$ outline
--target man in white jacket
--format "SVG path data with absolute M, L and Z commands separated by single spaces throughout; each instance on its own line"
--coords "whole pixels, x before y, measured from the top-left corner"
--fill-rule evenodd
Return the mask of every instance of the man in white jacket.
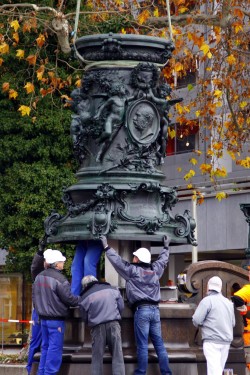
M 223 296 L 221 292 L 222 286 L 222 281 L 217 275 L 209 279 L 207 287 L 208 292 L 206 297 L 203 298 L 199 304 L 192 318 L 194 326 L 199 327 L 201 325 L 203 346 L 203 350 L 207 363 L 207 375 L 222 375 L 228 355 L 231 342 L 233 339 L 233 328 L 235 325 L 235 319 L 233 303 Z

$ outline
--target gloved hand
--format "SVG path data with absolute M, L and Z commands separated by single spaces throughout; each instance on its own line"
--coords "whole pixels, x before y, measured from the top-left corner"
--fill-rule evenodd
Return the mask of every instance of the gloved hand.
M 39 253 L 41 255 L 43 255 L 43 252 L 46 247 L 47 243 L 47 235 L 45 234 L 42 239 L 39 240 L 38 254 Z
M 101 234 L 100 239 L 101 240 L 104 250 L 108 245 L 106 236 L 102 235 Z
M 171 238 L 169 236 L 165 235 L 164 234 L 163 239 L 164 247 L 167 248 L 168 248 L 171 241 Z

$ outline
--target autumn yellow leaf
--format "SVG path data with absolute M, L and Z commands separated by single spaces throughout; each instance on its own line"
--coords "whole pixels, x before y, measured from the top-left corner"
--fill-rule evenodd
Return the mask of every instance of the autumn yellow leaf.
M 236 62 L 236 57 L 235 59 L 234 55 L 230 54 L 232 55 L 229 55 L 226 59 L 229 64 L 230 65 L 234 65 Z
M 227 175 L 227 171 L 225 167 L 221 167 L 223 168 L 216 168 L 216 169 L 211 171 L 211 176 L 222 177 L 226 177 Z
M 203 53 L 205 56 L 209 53 L 210 49 L 209 44 L 208 46 L 205 42 L 200 48 L 200 49 Z
M 195 112 L 197 118 L 198 117 L 199 117 L 201 113 L 202 112 L 198 110 Z
M 53 92 L 55 90 L 51 87 L 47 89 L 42 88 L 41 87 L 40 92 L 43 97 Z
M 18 95 L 17 91 L 13 90 L 15 89 L 10 89 L 9 92 L 9 99 L 16 99 Z
M 214 150 L 221 150 L 223 147 L 223 143 L 221 142 L 214 142 L 212 146 Z
M 45 41 L 45 36 L 42 34 L 40 34 L 38 38 L 36 40 L 37 44 L 40 48 L 44 45 Z
M 20 111 L 22 116 L 26 116 L 25 115 L 29 116 L 31 109 L 30 107 L 23 105 L 21 105 L 18 110 L 19 111 Z
M 219 192 L 216 194 L 216 198 L 219 202 L 220 201 L 223 199 L 227 198 L 227 194 L 224 192 Z
M 201 167 L 199 167 L 202 173 L 202 174 L 209 173 L 211 172 L 212 168 L 211 164 L 206 164 L 204 163 L 199 166 Z
M 31 93 L 35 91 L 34 85 L 30 82 L 27 82 L 25 86 L 24 87 L 26 90 L 27 94 Z
M 204 201 L 205 199 L 203 194 L 200 194 L 197 198 L 197 204 L 201 205 Z
M 232 160 L 236 160 L 236 156 L 234 152 L 230 151 L 227 151 L 227 152 L 230 156 L 232 159 Z
M 242 101 L 240 104 L 240 108 L 242 108 L 242 109 L 246 107 L 248 104 L 246 101 Z
M 25 51 L 21 49 L 18 49 L 16 53 L 16 57 L 20 58 L 21 59 L 25 58 L 24 57 Z
M 93 9 L 93 4 L 92 0 L 87 0 L 86 3 L 87 7 L 90 7 L 88 8 Z
M 185 106 L 182 108 L 186 111 L 184 112 L 190 113 L 190 108 L 186 106 Z
M 19 43 L 19 35 L 16 31 L 14 34 L 13 32 L 13 38 L 16 43 Z
M 179 13 L 183 14 L 184 13 L 189 11 L 190 10 L 186 7 L 182 6 L 178 8 Z
M 154 17 L 159 17 L 159 12 L 157 7 L 155 8 L 153 13 Z
M 217 89 L 217 90 L 214 91 L 214 96 L 217 97 L 217 98 L 222 96 L 222 91 Z
M 150 12 L 148 10 L 144 10 L 138 17 L 137 20 L 139 23 L 140 24 L 146 23 L 145 22 L 150 16 Z
M 194 165 L 198 164 L 197 163 L 197 160 L 195 158 L 191 158 L 190 160 L 189 158 L 189 162 Z
M 42 64 L 36 72 L 37 76 L 37 78 L 39 81 L 42 80 L 45 69 L 45 66 L 43 65 Z
M 182 64 L 179 62 L 178 61 L 175 65 L 174 70 L 177 72 L 182 71 L 184 69 L 183 64 Z
M 10 90 L 9 89 L 10 86 L 8 82 L 6 82 L 2 84 L 2 92 L 6 92 Z
M 8 54 L 9 52 L 9 46 L 8 44 L 4 42 L 5 43 L 0 44 L 0 54 Z
M 176 107 L 176 109 L 180 115 L 181 114 L 183 113 L 183 106 L 181 104 L 177 103 L 175 107 Z
M 214 155 L 214 151 L 212 149 L 208 149 L 207 151 L 207 155 L 208 157 L 212 157 Z
M 241 31 L 243 31 L 243 27 L 241 23 L 234 23 L 233 26 L 236 34 Z
M 75 86 L 79 88 L 80 86 L 81 88 L 81 79 L 79 79 L 75 82 Z
M 179 166 L 177 169 L 178 172 L 181 172 L 182 170 L 181 166 L 180 168 Z
M 29 21 L 25 21 L 22 28 L 23 33 L 28 32 L 32 31 L 31 30 L 31 25 Z
M 28 60 L 29 65 L 36 65 L 36 55 L 29 55 L 26 59 L 27 62 Z
M 241 9 L 237 8 L 234 8 L 233 12 L 235 16 L 241 19 L 244 17 L 244 14 Z
M 176 131 L 173 129 L 170 130 L 168 127 L 168 133 L 171 139 L 173 139 L 176 135 Z
M 250 168 L 250 157 L 245 157 L 247 158 L 240 161 L 240 165 L 244 167 L 245 168 Z
M 196 174 L 194 170 L 190 169 L 190 171 L 183 177 L 186 181 L 193 177 L 194 175 L 195 177 L 195 173 Z
M 13 28 L 16 33 L 17 31 L 20 27 L 19 22 L 16 20 L 15 20 L 10 23 L 10 24 L 12 28 Z
M 202 155 L 202 151 L 198 150 L 193 151 L 196 152 L 194 153 L 198 155 L 198 156 Z
M 188 189 L 192 189 L 193 187 L 193 185 L 192 184 L 188 184 L 187 187 Z
M 122 27 L 121 32 L 122 34 L 126 34 L 126 30 L 123 28 Z
M 66 95 L 61 95 L 61 98 L 65 104 L 64 103 L 64 107 L 71 107 L 71 103 L 73 102 L 72 98 L 69 97 L 69 96 L 65 94 Z

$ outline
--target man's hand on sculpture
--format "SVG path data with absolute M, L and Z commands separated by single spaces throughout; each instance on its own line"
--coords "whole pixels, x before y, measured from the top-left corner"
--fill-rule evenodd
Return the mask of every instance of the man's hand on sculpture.
M 47 235 L 44 235 L 42 239 L 39 240 L 39 242 L 38 251 L 42 253 L 45 249 L 47 244 Z
M 164 247 L 168 248 L 171 241 L 171 238 L 169 236 L 165 235 L 164 234 L 163 239 Z
M 106 236 L 102 235 L 101 234 L 100 239 L 101 240 L 104 250 L 108 245 Z

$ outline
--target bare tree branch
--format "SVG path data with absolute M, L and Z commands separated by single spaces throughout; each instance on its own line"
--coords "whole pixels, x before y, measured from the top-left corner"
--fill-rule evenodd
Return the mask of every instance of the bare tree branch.
M 184 26 L 185 26 L 191 23 L 194 24 L 200 24 L 214 26 L 220 26 L 221 24 L 221 18 L 217 15 L 212 15 L 198 14 L 194 15 L 190 14 L 186 14 L 184 15 L 176 16 L 172 16 L 171 19 L 171 23 L 175 25 Z M 162 28 L 168 26 L 168 18 L 164 16 L 162 17 L 157 17 L 159 18 L 152 17 L 148 18 L 146 24 L 149 26 L 157 27 L 158 28 Z
M 232 7 L 228 6 L 224 3 L 223 13 L 222 11 L 223 16 L 216 14 L 194 14 L 190 13 L 177 16 L 171 16 L 171 20 L 172 24 L 182 26 L 186 26 L 189 24 L 201 24 L 209 26 L 216 26 L 225 27 L 228 23 L 232 17 L 231 12 L 232 14 Z M 168 16 L 163 16 L 161 17 L 149 17 L 146 22 L 146 25 L 153 27 L 162 28 L 168 26 Z M 235 7 L 234 9 L 239 9 L 246 17 L 250 17 L 250 13 L 243 8 L 239 7 Z
M 40 7 L 34 4 L 24 3 L 20 4 L 9 4 L 1 5 L 0 8 L 0 12 L 4 12 L 5 9 L 25 8 L 31 8 L 37 12 L 45 11 L 49 11 L 53 13 L 55 15 L 57 15 L 58 11 L 53 8 L 45 6 L 46 7 Z

